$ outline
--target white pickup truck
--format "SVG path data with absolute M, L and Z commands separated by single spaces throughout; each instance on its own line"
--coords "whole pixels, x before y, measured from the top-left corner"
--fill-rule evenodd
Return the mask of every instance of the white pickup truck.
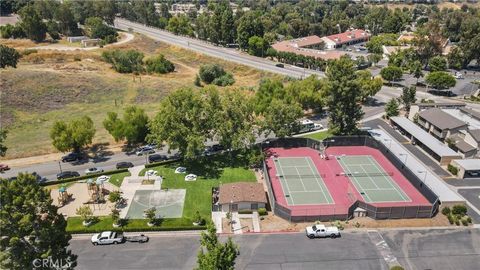
M 104 232 L 95 234 L 91 237 L 91 241 L 93 245 L 94 245 L 117 244 L 122 243 L 125 241 L 125 236 L 124 238 L 123 234 L 111 231 L 106 231 Z
M 340 233 L 337 227 L 331 226 L 333 227 L 327 227 L 321 224 L 315 224 L 315 225 L 307 227 L 306 228 L 306 234 L 308 238 L 312 239 L 318 237 L 324 238 L 328 237 L 335 238 L 340 236 Z

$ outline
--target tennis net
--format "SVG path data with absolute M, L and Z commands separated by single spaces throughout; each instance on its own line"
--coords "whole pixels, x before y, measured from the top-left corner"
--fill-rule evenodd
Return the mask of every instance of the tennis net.
M 392 176 L 395 174 L 392 172 L 382 172 L 378 173 L 338 173 L 337 176 L 341 176 L 358 177 L 363 177 L 380 176 Z

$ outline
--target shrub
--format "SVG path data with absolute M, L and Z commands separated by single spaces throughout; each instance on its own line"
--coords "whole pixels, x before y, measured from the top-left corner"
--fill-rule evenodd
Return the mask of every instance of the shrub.
M 455 217 L 453 215 L 449 214 L 448 216 L 447 214 L 447 218 L 450 224 L 454 224 L 455 222 Z
M 144 55 L 142 52 L 135 50 L 111 50 L 109 51 L 104 51 L 102 54 L 102 58 L 105 62 L 110 63 L 115 70 L 120 73 L 124 73 L 143 72 L 143 61 Z
M 74 61 L 81 61 L 81 57 L 77 55 L 74 56 Z
M 468 216 L 467 215 L 466 219 L 468 223 L 472 223 L 472 218 Z
M 205 223 L 205 219 L 202 218 L 199 212 L 200 211 L 196 211 L 194 218 L 194 222 L 198 224 L 199 225 L 204 225 Z
M 165 58 L 163 54 L 158 55 L 158 56 L 150 58 L 145 61 L 146 69 L 147 73 L 158 73 L 163 74 L 167 73 L 172 72 L 176 69 L 175 68 L 174 64 Z
M 396 265 L 398 266 L 394 266 L 389 269 L 391 270 L 404 270 L 404 268 L 400 266 Z
M 456 176 L 458 172 L 458 168 L 450 164 L 448 164 L 447 168 L 449 172 Z
M 121 198 L 121 193 L 118 191 L 113 191 L 111 192 L 110 192 L 108 200 L 113 203 L 114 203 L 118 202 Z
M 26 34 L 23 29 L 19 24 L 15 25 L 7 24 L 8 25 L 0 26 L 0 36 L 5 39 L 12 38 L 16 39 L 17 38 L 25 38 L 26 36 Z
M 457 219 L 455 219 L 455 225 L 459 226 L 460 225 L 460 221 Z
M 211 84 L 214 80 L 223 76 L 227 73 L 226 72 L 223 68 L 223 67 L 217 64 L 207 64 L 201 66 L 199 72 L 199 76 L 203 82 L 207 84 Z
M 261 216 L 267 215 L 268 214 L 266 208 L 259 208 L 258 210 L 258 214 Z
M 463 218 L 462 220 L 461 218 L 461 222 L 463 226 L 468 226 L 469 222 L 468 223 L 467 219 Z
M 447 72 L 441 71 L 433 71 L 435 72 L 431 72 L 426 76 L 425 81 L 434 88 L 439 89 L 446 89 L 452 87 L 456 85 L 456 78 Z
M 157 219 L 156 216 L 156 208 L 154 207 L 150 208 L 145 210 L 145 217 L 148 219 L 149 223 L 154 224 L 155 224 Z
M 451 212 L 450 208 L 448 207 L 444 207 L 441 212 L 442 212 L 443 215 L 448 216 Z
M 199 75 L 197 74 L 194 81 L 194 85 L 200 87 L 201 87 L 201 81 Z
M 88 205 L 84 205 L 86 206 L 82 206 L 77 209 L 76 210 L 76 214 L 80 216 L 85 222 L 88 222 L 92 220 L 93 218 L 93 213 L 91 209 Z
M 465 216 L 467 212 L 467 207 L 464 205 L 456 205 L 454 206 L 453 206 L 452 210 L 452 214 L 461 216 Z
M 253 213 L 252 210 L 248 209 L 241 209 L 243 210 L 239 210 L 238 213 L 239 214 L 252 214 Z
M 114 224 L 119 224 L 120 216 L 120 211 L 118 209 L 114 208 L 112 208 L 111 213 L 110 215 Z
M 230 73 L 226 73 L 226 74 L 213 80 L 212 84 L 219 86 L 226 86 L 231 85 L 235 83 L 235 81 L 232 74 Z

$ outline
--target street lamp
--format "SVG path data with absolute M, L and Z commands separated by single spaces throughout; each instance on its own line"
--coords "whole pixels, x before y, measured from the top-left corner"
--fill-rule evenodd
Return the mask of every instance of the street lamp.
M 404 160 L 402 168 L 404 168 L 406 165 L 407 160 L 408 156 L 408 155 L 404 153 L 400 153 L 399 155 L 401 156 L 405 156 L 405 160 Z
M 420 173 L 418 174 L 422 173 L 426 174 L 424 176 L 423 183 L 426 184 L 427 171 L 425 170 L 418 170 L 417 173 Z
M 61 161 L 58 161 L 60 172 L 61 174 L 62 172 Z

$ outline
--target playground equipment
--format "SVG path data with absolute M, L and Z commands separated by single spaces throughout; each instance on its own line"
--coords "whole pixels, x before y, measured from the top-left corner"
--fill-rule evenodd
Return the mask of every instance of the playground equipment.
M 71 200 L 73 195 L 68 193 L 65 185 L 61 185 L 63 186 L 60 186 L 59 191 L 58 204 L 61 206 L 63 206 Z
M 103 203 L 105 202 L 104 193 L 104 180 L 99 178 L 95 181 L 92 179 L 88 179 L 87 182 L 87 186 L 88 192 L 90 196 L 90 199 L 88 203 Z

